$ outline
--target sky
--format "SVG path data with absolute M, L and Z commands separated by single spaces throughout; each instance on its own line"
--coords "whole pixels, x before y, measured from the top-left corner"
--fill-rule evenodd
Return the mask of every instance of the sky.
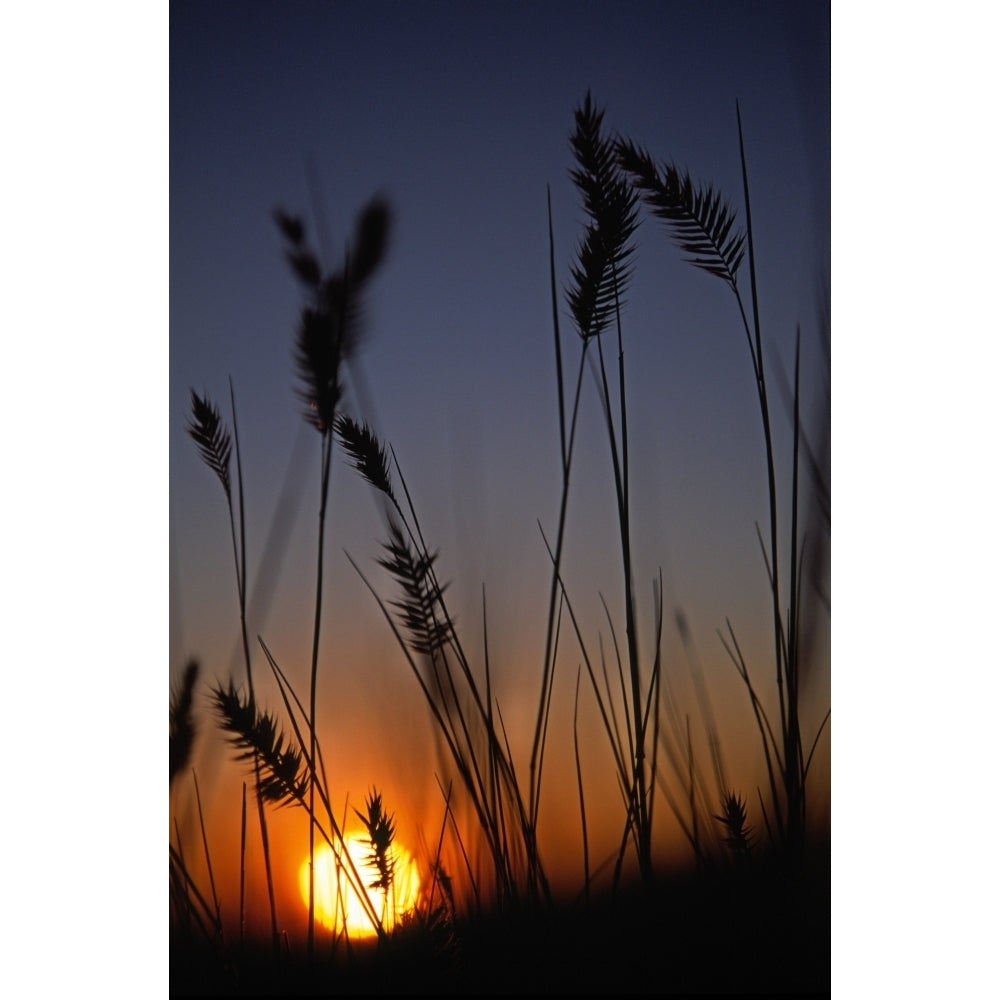
M 185 432 L 193 390 L 213 398 L 230 420 L 229 379 L 234 392 L 246 496 L 251 638 L 262 636 L 303 697 L 308 685 L 319 493 L 319 436 L 302 417 L 291 350 L 301 299 L 272 216 L 275 207 L 300 216 L 325 259 L 337 262 L 362 205 L 379 193 L 393 210 L 389 257 L 371 285 L 361 357 L 351 371 L 348 408 L 392 444 L 469 649 L 481 650 L 485 594 L 492 676 L 516 758 L 527 762 L 543 647 L 549 566 L 541 531 L 554 535 L 560 485 L 547 206 L 551 197 L 562 348 L 572 371 L 580 352 L 564 296 L 585 216 L 569 175 L 574 111 L 590 92 L 610 134 L 621 133 L 742 205 L 737 101 L 746 144 L 765 347 L 774 375 L 791 369 L 796 328 L 801 328 L 806 389 L 823 405 L 821 313 L 830 272 L 830 42 L 828 5 L 713 3 L 203 3 L 173 2 L 170 12 L 169 558 L 171 679 L 195 656 L 209 679 L 243 678 L 232 551 L 223 492 Z M 735 299 L 722 283 L 685 263 L 660 224 L 647 216 L 636 233 L 636 261 L 623 318 L 640 644 L 650 663 L 654 631 L 653 584 L 662 572 L 667 622 L 663 651 L 682 691 L 689 663 L 673 622 L 676 610 L 687 618 L 723 726 L 733 783 L 760 781 L 757 739 L 745 693 L 716 633 L 730 619 L 764 689 L 772 687 L 766 574 L 755 530 L 768 524 L 764 450 L 749 354 Z M 367 485 L 338 457 L 331 487 L 320 682 L 320 730 L 327 755 L 339 762 L 335 786 L 355 803 L 374 784 L 397 806 L 402 836 L 426 836 L 441 808 L 427 714 L 416 683 L 348 553 L 388 599 L 395 596 L 376 563 L 384 534 Z M 621 570 L 609 452 L 592 379 L 587 379 L 570 502 L 565 577 L 592 656 L 609 637 L 601 595 L 623 635 Z M 572 773 L 572 691 L 580 654 L 566 636 L 560 662 L 540 836 L 557 857 L 578 829 Z M 195 767 L 213 818 L 232 815 L 239 784 L 207 711 Z M 588 786 L 596 803 L 615 795 L 608 751 L 592 703 L 584 704 L 581 726 Z M 805 701 L 813 730 L 830 704 L 826 670 Z M 789 423 L 783 410 L 776 421 L 781 483 L 788 482 Z M 619 816 L 595 806 L 594 828 L 615 843 Z M 255 674 L 276 710 L 281 704 L 258 649 Z M 579 886 L 580 862 L 559 876 Z M 828 773 L 828 737 L 822 741 L 820 774 Z M 189 792 L 173 809 L 192 817 Z M 683 854 L 675 829 L 663 841 Z
M 652 59 L 624 58 L 600 22 L 597 51 L 573 44 L 572 22 L 550 34 L 512 146 L 495 141 L 476 175 L 466 169 L 446 189 L 453 202 L 477 197 L 472 222 L 453 208 L 447 241 L 412 229 L 420 199 L 403 197 L 420 157 L 398 158 L 394 173 L 365 156 L 366 177 L 347 185 L 354 154 L 365 150 L 327 127 L 367 119 L 353 81 L 327 102 L 321 128 L 306 123 L 321 95 L 304 96 L 284 117 L 295 135 L 279 180 L 247 189 L 217 178 L 200 216 L 220 210 L 228 195 L 260 227 L 247 241 L 218 236 L 267 268 L 267 335 L 234 352 L 221 333 L 246 344 L 244 326 L 204 320 L 194 341 L 215 356 L 177 369 L 176 289 L 182 267 L 170 23 L 175 4 L 93 3 L 10 7 L 3 12 L 6 391 L 1 396 L 7 468 L 20 470 L 5 489 L 7 757 L 54 778 L 20 784 L 16 812 L 29 822 L 4 824 L 8 906 L 22 914 L 23 927 L 54 928 L 64 962 L 51 963 L 50 937 L 28 932 L 4 969 L 14 986 L 22 975 L 74 986 L 86 969 L 111 995 L 132 995 L 136 975 L 159 979 L 166 994 L 166 894 L 160 844 L 167 805 L 150 774 L 163 773 L 162 714 L 167 675 L 189 650 L 222 664 L 232 652 L 227 636 L 213 640 L 195 611 L 211 590 L 189 595 L 197 575 L 178 511 L 199 518 L 220 594 L 233 594 L 223 512 L 215 483 L 187 457 L 182 424 L 189 384 L 213 392 L 221 401 L 232 373 L 248 475 L 254 475 L 252 562 L 273 509 L 267 486 L 286 470 L 300 421 L 293 404 L 288 342 L 299 302 L 268 217 L 275 203 L 314 217 L 305 164 L 313 157 L 331 240 L 342 241 L 357 207 L 383 183 L 398 210 L 395 247 L 371 299 L 372 337 L 364 360 L 380 422 L 408 471 L 451 578 L 497 576 L 499 563 L 485 549 L 459 553 L 437 520 L 433 483 L 416 473 L 431 451 L 442 480 L 454 449 L 440 423 L 466 435 L 466 452 L 493 424 L 532 397 L 520 384 L 474 428 L 438 418 L 437 453 L 419 430 L 448 405 L 466 413 L 483 393 L 483 379 L 464 403 L 426 382 L 416 422 L 392 414 L 414 367 L 439 356 L 395 349 L 450 332 L 448 364 L 457 363 L 462 288 L 482 272 L 472 261 L 499 266 L 509 208 L 487 225 L 488 195 L 508 174 L 501 159 L 530 150 L 536 166 L 525 181 L 529 241 L 518 235 L 517 259 L 524 256 L 524 286 L 469 300 L 476 331 L 498 310 L 505 335 L 539 350 L 534 366 L 493 337 L 491 368 L 508 361 L 524 379 L 542 368 L 539 393 L 554 424 L 544 186 L 552 185 L 559 267 L 566 273 L 582 220 L 566 175 L 572 110 L 588 87 L 612 125 L 737 193 L 732 105 L 740 97 L 755 203 L 755 231 L 792 188 L 778 186 L 778 162 L 790 157 L 790 132 L 763 141 L 779 120 L 754 103 L 751 92 L 802 63 L 764 57 L 777 42 L 755 4 L 753 25 L 729 7 L 686 49 L 677 43 L 685 24 L 673 4 Z M 835 764 L 834 986 L 864 992 L 910 985 L 915 993 L 982 987 L 990 922 L 977 918 L 982 890 L 996 877 L 980 851 L 955 851 L 957 813 L 979 823 L 988 786 L 993 681 L 981 625 L 993 620 L 995 601 L 992 467 L 995 346 L 989 336 L 992 210 L 927 212 L 927 168 L 966 191 L 988 191 L 993 182 L 989 95 L 996 92 L 992 39 L 980 4 L 953 4 L 944 18 L 935 7 L 838 0 L 833 6 Z M 669 297 L 701 284 L 697 310 L 680 315 L 688 329 L 718 308 L 730 346 L 714 360 L 731 392 L 746 391 L 747 358 L 734 347 L 731 309 L 644 222 L 625 333 L 649 347 L 643 283 L 663 313 L 657 258 L 670 270 Z M 689 527 L 658 538 L 706 658 L 718 616 L 739 607 L 730 592 L 698 611 L 693 580 L 700 560 L 680 555 L 687 537 L 704 556 L 704 541 Z M 553 521 L 554 487 L 517 509 L 507 492 L 495 515 L 522 529 L 521 545 L 537 559 L 534 519 Z M 48 894 L 39 891 L 39 858 L 59 874 L 61 898 L 79 901 L 73 935 L 62 934 Z M 252 88 L 227 69 L 236 22 L 202 60 L 235 100 Z M 423 266 L 423 279 L 406 302 L 406 324 L 387 323 L 394 268 Z M 921 802 L 919 840 L 900 839 L 883 818 L 887 788 L 895 804 Z M 811 259 L 797 291 L 761 296 L 795 322 L 812 314 Z M 403 123 L 447 147 L 446 113 L 468 91 Z M 248 170 L 276 147 L 256 130 L 246 130 L 231 157 Z M 478 244 L 439 275 L 449 294 L 421 295 L 440 270 L 428 265 L 459 238 Z M 707 447 L 687 449 L 702 461 L 717 456 L 716 483 L 734 457 L 722 450 L 722 428 Z M 494 101 L 492 118 L 450 115 L 495 137 L 510 105 Z M 248 374 L 267 337 L 276 337 L 272 378 Z M 360 559 L 377 545 L 378 526 L 344 532 Z M 663 379 L 660 406 L 706 379 Z M 705 38 L 746 42 L 713 63 Z M 236 113 L 202 121 L 211 147 Z M 502 72 L 504 94 L 530 84 L 528 72 Z M 479 491 L 526 480 L 483 471 Z M 200 274 L 213 289 L 224 271 L 218 252 Z M 420 91 L 410 79 L 394 89 L 389 110 Z M 208 299 L 245 303 L 250 281 Z M 255 403 L 284 379 L 271 411 L 261 416 Z M 277 462 L 267 432 L 288 419 Z M 687 424 L 703 436 L 708 426 L 684 399 Z M 551 476 L 555 435 L 536 464 Z M 264 630 L 275 630 L 284 610 L 277 595 Z M 757 551 L 742 549 L 740 565 L 759 573 Z M 531 335 L 515 326 L 512 309 L 530 313 Z M 606 453 L 598 451 L 592 474 L 606 484 Z M 46 380 L 45 398 L 66 406 L 40 406 L 36 375 Z M 760 252 L 784 279 L 774 244 Z M 344 516 L 365 501 L 354 495 L 338 505 Z M 300 66 L 301 41 L 280 65 Z M 879 886 L 881 906 L 856 906 Z M 635 31 L 635 52 L 658 33 Z M 540 35 L 517 30 L 509 49 Z M 380 57 L 381 79 L 401 62 Z M 278 93 L 266 91 L 257 108 L 272 108 Z M 656 78 L 684 66 L 672 87 Z M 530 146 L 529 123 L 540 122 L 537 147 Z

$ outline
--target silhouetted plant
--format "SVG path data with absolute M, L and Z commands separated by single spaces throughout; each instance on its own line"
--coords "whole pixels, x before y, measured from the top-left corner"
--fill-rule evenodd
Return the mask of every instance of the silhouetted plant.
M 216 684 L 211 693 L 222 727 L 237 750 L 237 760 L 259 762 L 260 770 L 258 785 L 261 795 L 270 802 L 280 805 L 287 805 L 293 802 L 303 803 L 309 786 L 309 774 L 301 754 L 285 741 L 274 716 L 264 710 L 258 708 L 251 697 L 241 695 L 230 680 L 228 687 Z
M 384 934 L 382 919 L 373 909 L 364 888 L 364 882 L 353 861 L 340 823 L 336 820 L 327 786 L 322 753 L 318 741 L 308 740 L 308 714 L 263 640 L 258 640 L 276 679 L 292 730 L 292 737 L 287 737 L 281 730 L 274 715 L 261 709 L 230 682 L 227 687 L 217 683 L 212 690 L 213 703 L 222 728 L 237 751 L 237 760 L 254 760 L 261 796 L 277 806 L 298 805 L 306 811 L 311 827 L 334 851 L 335 864 L 342 870 L 365 910 L 377 933 Z M 323 813 L 316 808 L 315 799 L 310 793 L 318 794 Z M 307 756 L 311 749 L 315 751 L 314 759 Z
M 415 675 L 486 839 L 500 905 L 517 899 L 525 892 L 529 898 L 548 898 L 548 883 L 536 851 L 534 835 L 508 746 L 498 727 L 502 722 L 494 712 L 488 658 L 485 670 L 485 691 L 475 677 L 434 569 L 437 555 L 427 548 L 407 486 L 396 461 L 396 472 L 406 503 L 405 511 L 393 489 L 386 450 L 370 428 L 342 415 L 336 425 L 338 438 L 357 470 L 385 498 L 384 519 L 387 538 L 383 543 L 384 555 L 376 561 L 393 576 L 401 595 L 387 604 L 380 596 L 351 557 L 347 556 L 376 600 Z M 523 879 L 519 868 L 523 860 L 525 867 Z
M 175 818 L 174 823 L 176 846 L 172 842 L 169 847 L 170 881 L 170 898 L 171 908 L 179 921 L 189 942 L 198 934 L 215 950 L 223 945 L 223 926 L 220 903 L 217 894 L 196 776 L 193 775 L 196 794 L 197 806 L 209 879 L 212 902 L 211 906 L 189 870 L 185 859 L 179 827 Z
M 192 390 L 192 413 L 187 428 L 204 462 L 217 476 L 223 488 L 226 499 L 233 549 L 240 616 L 241 635 L 250 701 L 254 700 L 254 686 L 246 618 L 247 598 L 245 511 L 242 472 L 236 420 L 235 393 L 230 379 L 230 396 L 233 419 L 233 431 L 231 435 L 217 407 L 205 396 L 200 396 Z M 257 807 L 270 909 L 273 950 L 276 962 L 280 956 L 280 947 L 267 824 L 260 786 L 260 776 L 255 762 Z M 237 480 L 237 507 L 234 508 L 231 484 L 230 461 L 235 441 Z M 240 528 L 237 540 L 237 520 Z
M 712 860 L 709 845 L 702 839 L 702 831 L 709 829 L 712 812 L 713 795 L 702 767 L 700 756 L 695 754 L 691 730 L 691 717 L 686 714 L 682 720 L 679 709 L 680 701 L 668 672 L 663 679 L 664 693 L 660 703 L 666 723 L 659 726 L 657 746 L 663 753 L 676 782 L 683 793 L 683 805 L 678 797 L 675 786 L 669 783 L 662 768 L 656 775 L 662 793 L 685 836 L 691 845 L 696 862 L 701 867 L 711 866 Z M 715 787 L 715 799 L 724 797 L 727 783 L 722 742 L 702 668 L 685 614 L 678 607 L 674 614 L 675 624 L 685 652 L 701 722 L 708 743 Z
M 176 834 L 178 844 L 169 843 L 169 858 L 170 900 L 172 909 L 185 937 L 189 939 L 198 937 L 213 945 L 222 942 L 222 925 L 217 906 L 213 908 L 190 873 L 181 847 L 179 834 Z
M 325 274 L 314 251 L 307 245 L 303 222 L 278 209 L 274 217 L 287 243 L 286 256 L 308 299 L 301 312 L 293 351 L 300 381 L 299 395 L 305 405 L 305 417 L 321 434 L 320 502 L 317 547 L 317 573 L 309 700 L 310 762 L 316 759 L 316 696 L 322 608 L 325 527 L 334 427 L 342 394 L 341 366 L 356 350 L 363 334 L 363 297 L 368 283 L 387 252 L 391 215 L 386 201 L 376 196 L 365 206 L 356 224 L 353 245 L 347 250 L 341 269 Z M 309 893 L 308 948 L 311 959 L 314 946 L 314 829 L 310 823 L 309 839 L 310 889 Z M 309 813 L 313 816 L 315 803 L 315 771 L 313 767 L 309 793 Z
M 179 830 L 175 821 L 176 845 L 170 844 L 170 892 L 172 905 L 190 935 L 195 925 L 207 938 L 221 940 L 222 932 L 221 911 L 216 893 L 196 776 L 193 775 L 199 815 L 214 907 L 213 911 L 190 874 L 184 860 Z M 196 733 L 193 712 L 193 695 L 200 668 L 196 660 L 191 658 L 186 665 L 180 685 L 171 692 L 169 718 L 169 782 L 171 787 L 176 776 L 189 763 Z
M 751 357 L 763 430 L 769 505 L 769 550 L 764 551 L 771 596 L 776 683 L 780 716 L 780 743 L 776 740 L 729 625 L 731 644 L 721 636 L 748 689 L 765 753 L 778 836 L 791 857 L 798 857 L 803 850 L 806 820 L 806 779 L 811 758 L 829 715 L 829 710 L 820 724 L 808 755 L 804 751 L 800 718 L 800 633 L 802 540 L 798 528 L 799 492 L 799 459 L 801 440 L 798 336 L 796 346 L 792 410 L 793 431 L 789 539 L 789 584 L 783 588 L 779 568 L 779 525 L 777 505 L 777 473 L 759 307 L 749 185 L 741 119 L 737 105 L 737 117 L 743 185 L 746 235 L 735 229 L 736 213 L 711 185 L 697 186 L 670 162 L 658 167 L 651 155 L 627 138 L 619 138 L 616 145 L 619 162 L 654 215 L 662 220 L 690 263 L 724 281 L 736 298 Z M 747 252 L 753 323 L 752 330 L 736 275 Z M 781 795 L 774 774 L 776 767 L 780 777 Z
M 537 819 L 541 782 L 541 763 L 553 680 L 558 589 L 565 595 L 560 576 L 573 440 L 577 420 L 583 371 L 589 346 L 596 343 L 598 389 L 610 447 L 622 560 L 627 656 L 618 664 L 628 685 L 623 721 L 626 737 L 623 743 L 609 705 L 601 710 L 627 800 L 624 843 L 633 838 L 641 877 L 647 885 L 652 880 L 652 794 L 655 786 L 647 769 L 650 757 L 646 730 L 651 696 L 657 685 L 659 654 L 647 683 L 642 676 L 636 627 L 630 515 L 628 426 L 621 314 L 634 251 L 632 238 L 638 222 L 637 197 L 618 163 L 614 140 L 602 133 L 604 110 L 597 110 L 588 91 L 582 106 L 576 109 L 571 144 L 576 164 L 570 174 L 581 196 L 588 221 L 572 267 L 567 299 L 582 346 L 568 433 L 557 310 L 554 314 L 563 481 L 561 502 L 554 550 L 550 550 L 553 564 L 546 649 L 532 757 L 531 817 Z M 617 429 L 615 425 L 615 405 L 608 378 L 602 335 L 614 321 L 617 337 L 618 370 L 617 391 Z M 602 693 L 585 654 L 594 692 L 600 702 Z M 554 261 L 550 220 L 550 265 L 555 296 Z M 623 856 L 619 851 L 616 881 Z
M 747 820 L 746 803 L 737 793 L 731 791 L 723 798 L 721 814 L 716 814 L 715 818 L 725 829 L 725 844 L 736 857 L 745 860 L 749 858 L 754 844 L 754 837 Z
M 395 835 L 395 818 L 384 811 L 381 794 L 372 789 L 365 801 L 365 812 L 355 809 L 355 813 L 365 827 L 370 852 L 366 860 L 368 864 L 378 872 L 378 878 L 368 886 L 388 893 L 393 883 L 395 867 L 395 858 L 392 852 L 392 847 Z
M 750 348 L 764 429 L 770 508 L 770 553 L 765 556 L 771 589 L 781 727 L 776 736 L 754 688 L 731 626 L 725 643 L 748 690 L 764 749 L 778 838 L 790 851 L 800 849 L 804 833 L 806 776 L 828 712 L 807 755 L 803 751 L 799 720 L 802 567 L 797 522 L 800 433 L 798 350 L 791 396 L 793 439 L 790 587 L 778 587 L 776 476 L 758 309 L 746 164 L 740 126 L 747 232 L 738 231 L 736 214 L 711 186 L 700 187 L 669 163 L 661 167 L 629 140 L 604 134 L 604 115 L 588 94 L 574 114 L 572 178 L 588 217 L 570 269 L 565 297 L 581 350 L 571 394 L 564 383 L 551 203 L 549 207 L 550 273 L 559 406 L 561 492 L 554 547 L 542 533 L 552 567 L 539 698 L 534 722 L 527 788 L 521 786 L 493 687 L 483 594 L 483 670 L 473 670 L 438 577 L 437 553 L 428 547 L 397 458 L 368 425 L 342 412 L 342 371 L 364 337 L 364 293 L 385 255 L 391 218 L 386 202 L 376 197 L 361 212 L 340 269 L 328 272 L 309 242 L 301 219 L 275 211 L 289 266 L 305 295 L 292 345 L 304 418 L 320 432 L 320 496 L 315 607 L 308 705 L 301 701 L 261 636 L 257 636 L 286 710 L 290 734 L 255 699 L 246 621 L 246 569 L 243 496 L 232 384 L 233 435 L 210 400 L 192 392 L 191 438 L 224 489 L 230 518 L 247 674 L 246 693 L 231 680 L 211 689 L 214 710 L 240 761 L 253 766 L 276 950 L 278 937 L 263 803 L 303 807 L 309 821 L 309 959 L 314 958 L 316 836 L 328 843 L 384 944 L 389 900 L 395 881 L 395 819 L 374 787 L 355 814 L 366 829 L 373 880 L 358 873 L 333 810 L 316 721 L 325 528 L 334 439 L 381 499 L 385 533 L 377 563 L 390 574 L 398 593 L 384 601 L 348 556 L 373 595 L 417 680 L 486 843 L 498 906 L 550 898 L 536 840 L 559 637 L 564 614 L 573 629 L 612 753 L 625 820 L 614 860 L 614 886 L 631 843 L 644 885 L 653 880 L 654 791 L 661 789 L 700 861 L 708 856 L 712 819 L 721 824 L 727 849 L 745 860 L 757 846 L 744 799 L 726 784 L 718 731 L 682 615 L 676 620 L 688 655 L 722 809 L 717 814 L 693 747 L 690 718 L 681 719 L 662 663 L 663 587 L 654 583 L 654 652 L 646 669 L 640 658 L 633 577 L 628 435 L 622 313 L 633 264 L 640 197 L 667 228 L 691 264 L 723 280 L 736 296 Z M 562 573 L 571 470 L 584 370 L 589 364 L 595 379 L 610 449 L 624 585 L 625 651 L 602 596 L 612 642 L 591 655 Z M 425 904 L 398 927 L 408 934 L 421 928 L 451 949 L 456 908 L 453 880 L 441 867 L 442 842 L 450 822 L 480 914 L 480 885 L 451 805 L 450 783 L 437 853 L 430 859 L 431 885 Z M 190 878 L 178 835 L 171 847 L 171 905 L 189 933 L 221 936 L 221 916 Z M 194 732 L 191 707 L 197 668 L 192 660 L 171 703 L 170 782 L 189 757 Z M 589 894 L 592 874 L 577 720 L 580 670 L 572 723 L 584 854 L 584 892 Z M 752 332 L 736 279 L 748 257 L 753 305 Z M 605 356 L 606 336 L 613 328 L 617 338 L 617 385 Z M 665 754 L 683 793 L 670 787 L 657 766 L 659 753 Z M 383 913 L 378 913 L 364 889 L 383 893 Z M 229 473 L 233 452 L 237 461 L 235 482 Z
M 487 659 L 484 693 L 473 672 L 444 598 L 445 585 L 440 584 L 433 568 L 438 555 L 428 550 L 404 479 L 396 466 L 407 507 L 407 515 L 393 490 L 386 451 L 372 429 L 342 414 L 336 423 L 337 436 L 356 469 L 385 498 L 384 519 L 388 539 L 382 544 L 386 555 L 376 561 L 395 578 L 402 596 L 389 603 L 406 637 L 398 630 L 386 605 L 351 558 L 352 564 L 372 593 L 390 625 L 422 689 L 487 840 L 500 901 L 518 897 L 517 859 L 523 855 L 526 862 L 525 888 L 529 896 L 548 896 L 547 880 L 537 854 L 533 829 L 528 817 L 510 753 L 496 728 Z M 423 669 L 412 657 L 421 657 Z

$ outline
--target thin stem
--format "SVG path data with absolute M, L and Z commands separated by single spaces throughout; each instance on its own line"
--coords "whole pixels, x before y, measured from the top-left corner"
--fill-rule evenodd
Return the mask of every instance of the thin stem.
M 364 890 L 364 882 L 355 865 L 343 833 L 344 821 L 338 822 L 333 812 L 327 789 L 318 779 L 319 772 L 326 773 L 322 761 L 322 753 L 318 741 L 314 740 L 317 759 L 306 759 L 306 768 L 315 781 L 310 788 L 318 791 L 321 803 L 327 813 L 333 837 L 324 829 L 313 810 L 309 808 L 310 832 L 318 831 L 327 845 L 336 852 L 334 836 L 343 853 L 337 863 L 348 872 L 349 881 L 377 933 L 382 934 L 378 916 Z M 294 734 L 302 755 L 306 754 L 306 743 L 293 711 L 290 696 L 302 715 L 305 714 L 299 699 L 287 678 L 261 637 L 257 637 L 278 684 L 278 689 L 286 710 Z M 305 808 L 305 798 L 297 794 L 293 800 Z M 311 736 L 316 736 L 313 729 Z
M 252 704 L 256 704 L 255 700 L 246 616 L 246 564 L 245 504 L 234 387 L 231 376 L 229 379 L 233 428 L 233 439 L 236 462 L 237 492 L 239 517 L 239 554 L 236 553 L 236 530 L 233 509 L 230 501 L 230 521 L 233 540 L 240 614 L 241 637 L 247 676 L 248 692 Z M 261 786 L 259 757 L 255 752 L 254 759 L 255 789 L 271 921 L 272 941 L 275 963 L 280 962 L 280 941 L 276 911 L 276 902 L 269 845 L 269 837 Z
M 210 886 L 216 914 L 217 926 L 220 932 L 222 926 L 221 909 L 216 889 L 212 864 L 210 855 L 198 782 L 196 773 L 192 770 L 192 775 L 194 783 L 199 820 L 205 854 Z
M 582 389 L 582 384 L 587 354 L 585 344 L 581 353 L 576 382 L 573 407 L 570 423 L 570 433 L 563 465 L 563 477 L 553 563 L 553 573 L 550 584 L 545 653 L 543 668 L 542 687 L 529 767 L 529 823 L 536 825 L 540 800 L 541 770 L 538 760 L 545 735 L 544 718 L 544 706 L 547 702 L 553 684 L 556 606 L 558 593 L 558 575 L 561 564 L 567 518 L 571 464 Z
M 317 552 L 317 575 L 310 682 L 309 719 L 310 743 L 310 780 L 308 810 L 311 818 L 315 818 L 316 769 L 313 763 L 316 757 L 316 700 L 322 604 L 325 522 L 330 474 L 333 435 L 328 429 L 323 431 L 321 441 L 321 487 Z M 311 821 L 309 831 L 309 895 L 307 945 L 308 957 L 311 963 L 314 957 L 315 877 L 315 842 L 314 823 Z
M 789 804 L 790 813 L 794 809 L 796 816 L 796 833 L 799 837 L 804 833 L 805 815 L 805 797 L 802 750 L 798 708 L 798 609 L 800 600 L 797 575 L 799 567 L 798 532 L 798 500 L 800 433 L 800 329 L 797 327 L 794 378 L 794 396 L 790 560 L 790 574 L 786 671 L 788 696 L 788 741 L 786 749 L 786 764 L 789 770 L 788 782 L 792 800 Z
M 643 882 L 648 885 L 652 877 L 651 860 L 651 842 L 646 811 L 645 740 L 639 670 L 639 662 L 634 610 L 627 481 L 627 426 L 625 422 L 625 399 L 620 400 L 623 424 L 622 433 L 622 450 L 620 459 L 612 415 L 610 394 L 600 336 L 598 339 L 598 352 L 603 404 L 612 456 L 612 462 L 619 516 L 619 529 L 622 552 L 625 596 L 626 636 L 632 703 L 632 718 L 635 736 L 635 755 L 632 762 L 633 772 L 632 793 L 635 797 L 633 814 L 636 827 L 640 872 Z M 615 309 L 621 343 L 620 312 L 616 279 L 615 284 Z M 624 386 L 623 352 L 619 353 L 619 385 Z
M 589 859 L 589 851 L 586 816 L 586 810 L 580 756 L 578 719 L 580 678 L 581 673 L 578 666 L 574 702 L 573 730 L 574 742 L 574 754 L 576 769 L 578 796 L 580 808 L 584 874 L 584 891 L 585 899 L 589 902 L 591 881 Z
M 737 111 L 741 164 L 745 204 L 748 254 L 757 363 L 757 388 L 764 433 L 768 481 L 771 561 L 772 575 L 772 608 L 775 646 L 776 674 L 784 749 L 784 762 L 783 775 L 787 802 L 790 844 L 796 849 L 800 824 L 796 811 L 798 807 L 797 754 L 792 746 L 792 730 L 797 728 L 797 704 L 793 705 L 793 697 L 797 702 L 797 692 L 785 690 L 788 672 L 788 654 L 782 655 L 782 607 L 778 565 L 778 534 L 775 466 L 762 344 L 749 186 L 745 150 L 739 106 L 737 101 Z M 796 722 L 790 721 L 794 714 Z
M 528 822 L 532 832 L 537 825 L 542 775 L 541 760 L 547 727 L 547 706 L 550 700 L 554 680 L 556 633 L 557 576 L 562 557 L 568 506 L 570 472 L 588 341 L 584 341 L 577 375 L 568 441 L 566 430 L 566 403 L 564 393 L 561 342 L 558 315 L 553 227 L 552 222 L 551 197 L 549 192 L 548 208 L 550 263 L 550 285 L 556 360 L 562 479 L 562 487 L 557 525 L 554 564 L 550 585 L 541 689 L 529 765 L 529 795 Z

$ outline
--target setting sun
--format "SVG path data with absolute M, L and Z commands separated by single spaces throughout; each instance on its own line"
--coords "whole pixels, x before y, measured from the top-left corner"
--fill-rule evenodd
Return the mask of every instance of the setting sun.
M 341 858 L 342 849 L 338 845 L 337 855 L 328 845 L 324 844 L 317 848 L 315 855 L 315 920 L 331 930 L 346 931 L 353 938 L 374 937 L 376 932 L 366 908 L 350 881 Z M 400 919 L 415 908 L 419 892 L 419 878 L 416 863 L 408 851 L 398 841 L 393 844 L 392 853 L 395 860 L 393 881 L 388 893 L 370 886 L 379 879 L 379 871 L 368 859 L 371 848 L 362 835 L 346 838 L 350 857 L 366 886 L 366 893 L 374 911 L 381 919 L 385 930 L 391 930 Z M 309 861 L 307 856 L 300 867 L 299 878 L 302 897 L 307 907 L 309 898 Z

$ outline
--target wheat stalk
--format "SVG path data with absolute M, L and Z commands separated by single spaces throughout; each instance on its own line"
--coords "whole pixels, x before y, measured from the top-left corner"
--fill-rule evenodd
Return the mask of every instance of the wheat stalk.
M 364 294 L 368 283 L 387 253 L 391 216 L 387 202 L 379 196 L 369 200 L 356 221 L 353 244 L 346 251 L 341 269 L 325 274 L 317 256 L 306 241 L 303 221 L 279 209 L 273 215 L 286 243 L 286 256 L 308 299 L 301 310 L 292 352 L 300 381 L 299 396 L 305 406 L 305 418 L 321 433 L 320 505 L 317 544 L 316 592 L 311 664 L 308 730 L 310 736 L 309 761 L 316 762 L 316 709 L 320 636 L 322 615 L 325 530 L 333 438 L 342 392 L 340 377 L 341 365 L 356 352 L 364 331 Z M 309 838 L 310 880 L 308 926 L 308 954 L 313 959 L 315 899 L 313 872 L 315 856 L 314 825 L 310 821 Z M 308 814 L 314 819 L 316 775 L 314 766 L 310 767 Z

